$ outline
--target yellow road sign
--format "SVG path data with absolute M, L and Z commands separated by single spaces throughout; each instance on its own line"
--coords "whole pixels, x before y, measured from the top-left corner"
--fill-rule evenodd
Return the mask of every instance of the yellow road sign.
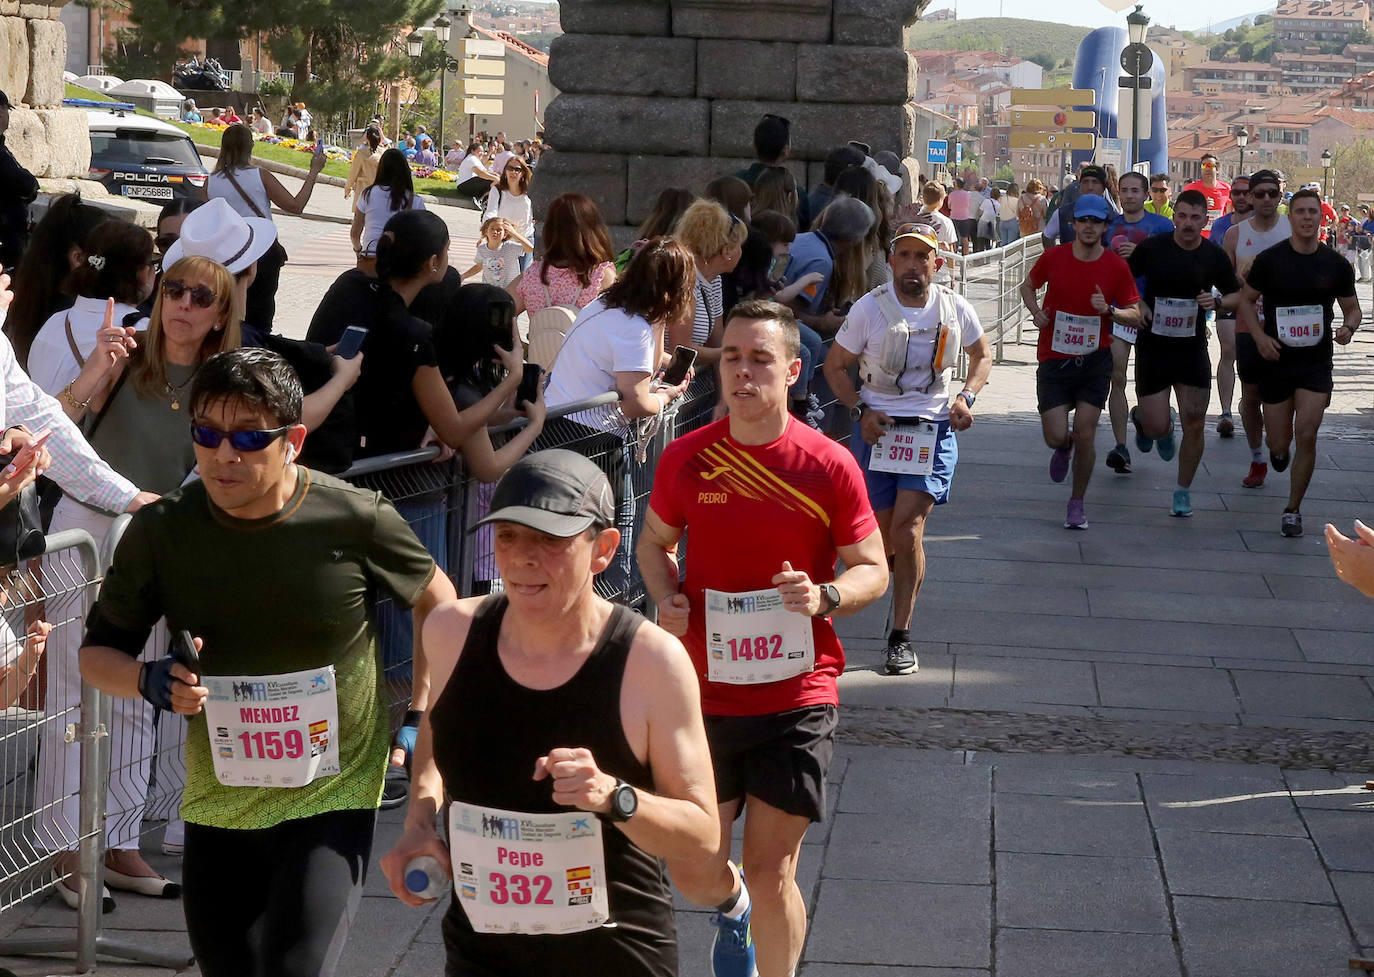
M 502 77 L 506 74 L 506 65 L 504 60 L 492 59 L 464 59 L 461 63 L 461 74 L 468 76 L 479 76 Z
M 1013 109 L 1010 114 L 1012 127 L 1022 126 L 1036 128 L 1067 127 L 1075 128 L 1095 126 L 1095 111 L 1035 110 L 1019 110 Z
M 500 115 L 503 111 L 503 99 L 464 98 L 462 112 L 471 115 Z
M 1095 105 L 1096 93 L 1092 90 L 1082 90 L 1070 88 L 1057 88 L 1055 89 L 1013 89 L 1011 95 L 1011 105 L 1053 105 L 1068 106 Z
M 498 78 L 472 78 L 462 77 L 457 80 L 456 87 L 458 94 L 465 96 L 500 96 L 504 94 L 504 79 Z
M 501 41 L 472 38 L 468 38 L 459 42 L 461 53 L 468 57 L 477 57 L 484 56 L 501 58 L 505 53 L 505 46 Z
M 1012 149 L 1051 150 L 1090 150 L 1095 148 L 1095 135 L 1091 133 L 1053 132 L 1011 132 L 1008 143 Z

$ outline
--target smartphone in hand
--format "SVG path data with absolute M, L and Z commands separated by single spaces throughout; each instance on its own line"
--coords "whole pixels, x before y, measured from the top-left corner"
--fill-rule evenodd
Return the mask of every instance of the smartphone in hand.
M 526 404 L 536 400 L 538 393 L 538 387 L 543 371 L 539 364 L 525 363 L 523 367 L 522 379 L 517 389 L 515 404 L 516 410 L 522 410 Z
M 173 659 L 184 666 L 198 677 L 201 673 L 201 663 L 199 654 L 195 647 L 192 636 L 189 631 L 183 629 L 175 632 L 172 636 L 170 654 Z
M 52 429 L 44 429 L 16 452 L 6 468 L 7 473 L 21 471 L 29 465 L 51 436 Z
M 677 386 L 685 380 L 695 361 L 697 354 L 694 349 L 680 345 L 676 347 L 673 357 L 662 375 L 662 382 L 669 387 Z
M 773 257 L 766 274 L 767 280 L 772 283 L 781 282 L 786 275 L 792 259 L 790 252 L 785 252 Z
M 367 328 L 356 326 L 348 326 L 344 332 L 335 350 L 335 354 L 347 360 L 351 360 L 357 355 L 368 332 Z
M 513 303 L 501 302 L 494 302 L 488 306 L 488 325 L 489 341 L 493 344 L 507 350 L 513 350 L 514 346 L 513 328 L 514 314 Z

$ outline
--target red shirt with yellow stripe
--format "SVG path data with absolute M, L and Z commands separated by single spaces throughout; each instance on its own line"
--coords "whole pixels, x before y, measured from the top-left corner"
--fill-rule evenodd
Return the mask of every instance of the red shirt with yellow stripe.
M 850 451 L 792 417 L 781 437 L 767 445 L 742 445 L 730 437 L 727 417 L 674 440 L 663 450 L 649 504 L 666 525 L 686 530 L 685 579 L 681 589 L 691 603 L 689 630 L 683 641 L 699 674 L 704 712 L 709 715 L 766 715 L 814 705 L 839 704 L 836 681 L 844 666 L 844 652 L 829 618 L 811 618 L 816 659 L 813 672 L 763 685 L 731 685 L 707 680 L 704 589 L 737 593 L 769 588 L 785 560 L 819 584 L 834 580 L 838 548 L 859 543 L 878 529 L 861 473 Z

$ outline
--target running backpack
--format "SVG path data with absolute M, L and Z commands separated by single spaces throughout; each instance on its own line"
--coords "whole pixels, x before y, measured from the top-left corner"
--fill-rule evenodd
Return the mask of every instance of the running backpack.
M 898 395 L 905 393 L 900 384 L 900 378 L 908 368 L 909 342 L 913 331 L 890 287 L 885 285 L 870 292 L 888 325 L 877 356 L 862 354 L 859 359 L 859 377 L 864 387 L 883 394 Z M 931 283 L 940 309 L 928 367 L 931 372 L 930 382 L 920 390 L 927 393 L 943 392 L 946 372 L 954 368 L 962 345 L 962 334 L 954 292 L 940 285 Z
M 540 366 L 548 373 L 579 311 L 574 305 L 553 305 L 547 284 L 542 286 L 547 306 L 529 315 L 529 339 L 526 361 Z

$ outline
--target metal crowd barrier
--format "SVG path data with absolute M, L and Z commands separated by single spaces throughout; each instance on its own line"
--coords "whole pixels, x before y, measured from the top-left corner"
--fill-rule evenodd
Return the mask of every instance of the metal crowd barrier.
M 1008 246 L 966 255 L 940 252 L 951 264 L 951 287 L 973 304 L 990 342 L 994 348 L 994 363 L 1002 363 L 1006 357 L 1004 347 L 1010 335 L 1013 345 L 1022 343 L 1022 330 L 1030 318 L 1020 298 L 1019 287 L 1036 260 L 1044 249 L 1042 235 L 1034 234 L 1019 239 Z M 962 355 L 958 371 L 962 376 L 965 372 Z

